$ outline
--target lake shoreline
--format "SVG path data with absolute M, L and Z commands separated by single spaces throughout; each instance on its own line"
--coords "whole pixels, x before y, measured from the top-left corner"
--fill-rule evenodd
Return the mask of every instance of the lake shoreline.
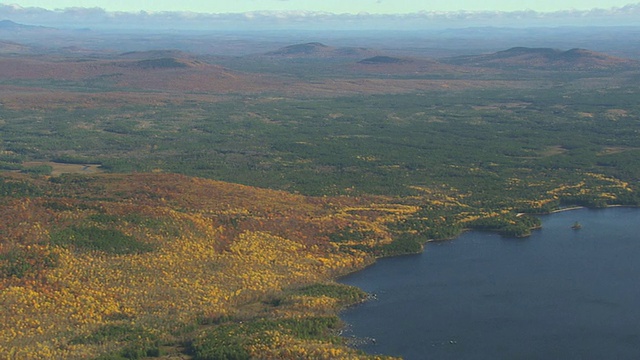
M 494 233 L 498 234 L 496 231 L 488 230 L 469 229 L 465 228 L 458 234 L 452 237 L 441 239 L 429 239 L 425 240 L 420 251 L 413 253 L 408 253 L 385 255 L 374 257 L 371 261 L 366 263 L 362 268 L 355 269 L 332 279 L 338 283 L 340 279 L 364 270 L 376 264 L 378 260 L 388 258 L 394 258 L 408 256 L 419 255 L 423 253 L 425 249 L 425 245 L 429 243 L 433 243 L 446 242 L 455 240 L 465 233 L 472 231 L 476 231 Z M 582 209 L 597 210 L 601 210 L 611 208 L 640 208 L 640 206 L 630 205 L 620 205 L 616 204 L 614 205 L 608 205 L 602 208 L 592 208 L 585 206 L 572 206 L 564 208 L 561 208 L 544 213 L 518 213 L 517 216 L 527 215 L 538 216 L 543 216 L 560 213 Z M 538 230 L 542 229 L 542 225 L 531 229 L 532 230 Z M 522 237 L 523 238 L 530 237 L 530 234 Z
M 585 314 L 596 314 L 602 321 L 613 320 L 617 325 L 616 316 L 612 317 L 610 307 L 603 308 L 599 302 L 594 302 L 601 294 L 624 287 L 611 287 L 611 282 L 602 278 L 601 270 L 595 269 L 582 259 L 603 260 L 606 253 L 616 258 L 628 253 L 627 248 L 636 242 L 631 241 L 624 245 L 592 240 L 608 236 L 609 232 L 600 225 L 585 233 L 569 233 L 564 223 L 574 215 L 563 215 L 558 219 L 549 218 L 544 236 L 554 236 L 554 240 L 540 238 L 533 242 L 483 241 L 455 246 L 437 247 L 438 261 L 428 261 L 438 268 L 433 272 L 421 267 L 419 271 L 399 267 L 398 262 L 384 262 L 381 268 L 375 269 L 367 276 L 355 276 L 361 280 L 339 281 L 344 284 L 358 287 L 368 292 L 387 297 L 408 288 L 412 295 L 400 296 L 401 300 L 414 299 L 418 310 L 422 306 L 441 309 L 437 312 L 409 310 L 410 305 L 390 305 L 388 299 L 380 298 L 373 304 L 363 304 L 365 315 L 358 315 L 364 330 L 349 332 L 351 336 L 365 339 L 374 338 L 378 340 L 375 344 L 360 344 L 360 349 L 370 354 L 394 354 L 417 359 L 415 353 L 424 354 L 423 350 L 432 352 L 433 358 L 448 358 L 449 352 L 463 351 L 464 347 L 475 347 L 480 354 L 496 357 L 521 351 L 532 352 L 539 347 L 540 343 L 529 343 L 530 339 L 543 333 L 547 325 L 543 321 L 540 329 L 533 329 L 527 337 L 516 331 L 503 331 L 524 316 L 520 309 L 527 306 L 532 312 L 540 309 L 539 303 L 530 301 L 532 286 L 543 283 L 541 299 L 552 299 L 548 304 L 566 304 L 567 308 L 558 314 L 559 318 L 573 313 L 570 324 L 581 324 L 595 334 L 599 334 L 600 325 L 594 326 Z M 469 328 L 469 319 L 457 316 L 458 312 L 446 313 L 457 300 L 474 297 L 475 309 L 487 309 L 472 324 L 487 324 L 493 329 L 504 329 L 500 334 L 513 334 L 512 344 L 521 344 L 503 352 L 491 353 L 505 345 L 490 347 L 479 335 L 485 331 Z M 414 318 L 425 318 L 415 323 L 428 323 L 439 330 L 416 331 L 424 338 L 432 339 L 424 348 L 412 340 L 408 346 L 403 338 L 391 339 L 399 330 L 389 331 L 387 325 L 374 325 L 370 318 L 382 315 L 372 314 L 372 310 L 389 312 L 381 317 L 391 325 L 405 319 L 399 324 L 415 330 L 418 325 L 412 322 Z M 563 213 L 572 210 L 586 210 L 577 216 L 581 222 L 589 223 L 589 218 L 615 222 L 618 229 L 623 229 L 616 216 L 607 213 L 586 211 L 600 209 L 577 206 L 557 210 L 544 215 Z M 564 348 L 586 353 L 590 345 L 569 334 L 563 341 L 564 347 L 550 346 L 543 349 L 552 358 L 560 358 Z M 501 301 L 513 302 L 518 296 L 519 305 L 508 308 L 500 307 L 501 311 L 507 311 L 509 315 L 502 315 L 500 327 L 495 327 L 496 317 L 494 310 Z M 633 328 L 621 328 L 605 347 L 609 349 L 620 349 L 618 341 L 629 335 Z M 572 291 L 564 291 L 569 285 L 580 288 L 594 299 L 579 302 L 571 297 Z M 626 290 L 612 298 L 607 295 L 607 301 L 627 305 L 635 302 Z M 417 289 L 428 289 L 427 285 L 437 286 L 438 291 L 424 291 L 427 300 L 416 298 Z M 355 330 L 354 316 L 341 314 L 341 318 Z M 431 278 L 423 285 L 413 284 L 411 278 Z M 557 272 L 549 267 L 552 263 L 563 271 L 564 277 L 556 277 Z M 617 208 L 639 209 L 637 206 L 613 205 L 602 209 Z M 622 346 L 627 354 L 639 354 L 634 348 Z M 591 291 L 588 286 L 598 280 L 601 288 Z M 443 257 L 442 251 L 454 251 L 455 256 Z M 409 265 L 414 267 L 425 260 L 410 260 Z M 407 355 L 401 354 L 390 349 L 407 349 Z M 579 277 L 592 271 L 596 273 L 584 276 L 590 281 L 581 281 Z M 472 290 L 469 296 L 461 296 L 460 291 Z M 481 270 L 471 270 L 475 263 L 481 264 Z M 586 241 L 574 242 L 574 236 L 579 236 Z M 509 287 L 499 288 L 494 284 L 501 282 Z M 454 290 L 448 296 L 442 287 Z M 488 270 L 496 263 L 499 267 L 495 271 Z M 492 274 L 490 278 L 481 277 L 482 273 Z M 544 321 L 556 324 L 553 317 Z M 515 272 L 507 270 L 515 267 L 521 270 Z M 478 315 L 482 311 L 474 310 L 471 314 Z M 459 304 L 465 310 L 471 305 Z M 536 323 L 530 319 L 524 319 L 526 323 Z M 556 338 L 550 338 L 548 343 L 553 344 Z M 539 265 L 542 258 L 545 262 L 544 266 Z M 541 276 L 550 280 L 541 282 Z M 555 290 L 549 290 L 551 285 L 556 286 Z M 539 314 L 532 319 L 542 319 Z M 573 263 L 572 267 L 567 268 L 567 263 Z M 477 232 L 481 238 L 487 235 Z M 443 271 L 443 266 L 452 268 Z M 596 348 L 588 351 L 601 351 Z M 395 277 L 396 272 L 402 280 Z M 408 348 L 415 345 L 415 349 Z

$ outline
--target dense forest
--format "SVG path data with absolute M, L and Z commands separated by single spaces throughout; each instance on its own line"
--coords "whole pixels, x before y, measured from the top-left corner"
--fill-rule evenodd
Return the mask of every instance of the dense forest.
M 322 95 L 281 93 L 277 91 L 206 93 L 194 91 L 168 92 L 113 87 L 104 77 L 89 80 L 3 80 L 3 104 L 0 108 L 0 272 L 0 358 L 68 358 L 127 359 L 180 356 L 199 359 L 377 358 L 354 350 L 340 334 L 339 309 L 367 299 L 362 291 L 335 283 L 337 277 L 363 268 L 380 257 L 419 252 L 426 241 L 448 240 L 469 229 L 499 232 L 506 237 L 525 237 L 541 225 L 535 215 L 571 206 L 604 207 L 614 205 L 638 206 L 640 170 L 640 88 L 627 80 L 637 72 L 583 71 L 576 73 L 505 71 L 442 75 L 437 87 L 385 93 L 336 90 Z M 269 64 L 248 58 L 238 62 L 245 71 L 265 71 Z M 307 69 L 305 81 L 312 77 L 313 62 L 296 61 L 296 69 Z M 409 75 L 393 76 L 394 81 L 413 81 Z M 317 74 L 313 81 L 333 76 L 329 71 Z M 275 61 L 271 73 L 287 66 Z

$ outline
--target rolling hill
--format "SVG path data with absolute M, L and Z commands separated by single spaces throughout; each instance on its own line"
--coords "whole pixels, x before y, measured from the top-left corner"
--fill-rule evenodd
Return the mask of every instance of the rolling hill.
M 636 68 L 640 65 L 637 61 L 610 56 L 606 54 L 588 50 L 575 48 L 566 51 L 549 48 L 537 48 L 515 47 L 507 50 L 485 55 L 463 56 L 446 59 L 442 61 L 452 64 L 482 67 L 515 68 L 527 68 L 551 70 L 596 70 L 630 68 Z
M 489 70 L 472 70 L 465 66 L 449 64 L 443 63 L 432 59 L 412 57 L 402 57 L 378 55 L 360 60 L 351 66 L 352 72 L 371 75 L 371 76 L 378 75 L 396 76 L 435 77 L 450 76 L 454 74 L 461 75 L 471 73 L 486 72 Z
M 270 57 L 291 58 L 358 58 L 374 56 L 375 52 L 369 49 L 354 47 L 332 47 L 319 42 L 311 42 L 309 43 L 297 44 L 284 47 L 277 50 L 268 52 L 262 55 Z
M 247 74 L 231 70 L 221 66 L 207 63 L 190 57 L 144 57 L 137 53 L 124 59 L 64 57 L 0 57 L 0 77 L 6 80 L 20 82 L 38 80 L 55 83 L 64 82 L 77 82 L 83 86 L 89 85 L 93 87 L 122 88 L 152 90 L 211 92 L 248 91 L 263 89 L 262 75 Z M 272 80 L 269 85 L 277 84 L 278 80 Z

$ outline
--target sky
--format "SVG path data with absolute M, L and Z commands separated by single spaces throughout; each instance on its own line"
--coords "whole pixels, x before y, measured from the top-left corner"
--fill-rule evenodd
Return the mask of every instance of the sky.
M 24 7 L 36 7 L 52 10 L 78 7 L 85 8 L 92 8 L 97 7 L 110 11 L 138 12 L 185 11 L 203 13 L 240 13 L 256 11 L 305 11 L 326 12 L 338 14 L 348 13 L 355 14 L 366 12 L 372 14 L 402 14 L 426 11 L 514 11 L 531 10 L 539 12 L 551 12 L 565 10 L 586 10 L 595 8 L 606 9 L 614 7 L 623 7 L 631 2 L 627 0 L 468 0 L 185 0 L 181 1 L 169 0 L 14 0 L 0 2 L 7 5 L 14 4 Z
M 626 0 L 181 0 L 0 0 L 0 21 L 5 19 L 24 24 L 68 28 L 112 29 L 213 30 L 291 30 L 295 29 L 318 30 L 407 30 L 476 27 L 636 26 L 640 26 L 640 1 Z

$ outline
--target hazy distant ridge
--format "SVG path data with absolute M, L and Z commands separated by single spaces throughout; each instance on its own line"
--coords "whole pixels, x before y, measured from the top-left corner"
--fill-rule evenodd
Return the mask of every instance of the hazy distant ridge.
M 564 51 L 550 48 L 537 48 L 515 47 L 510 49 L 489 54 L 481 55 L 453 57 L 442 61 L 452 64 L 483 67 L 537 68 L 575 70 L 602 69 L 626 68 L 637 67 L 640 63 L 633 60 L 620 58 L 589 50 L 576 48 Z
M 369 49 L 354 47 L 332 47 L 319 42 L 308 42 L 310 43 L 296 44 L 283 47 L 274 51 L 271 51 L 264 54 L 265 56 L 278 57 L 353 57 L 358 58 L 375 55 L 375 52 Z

